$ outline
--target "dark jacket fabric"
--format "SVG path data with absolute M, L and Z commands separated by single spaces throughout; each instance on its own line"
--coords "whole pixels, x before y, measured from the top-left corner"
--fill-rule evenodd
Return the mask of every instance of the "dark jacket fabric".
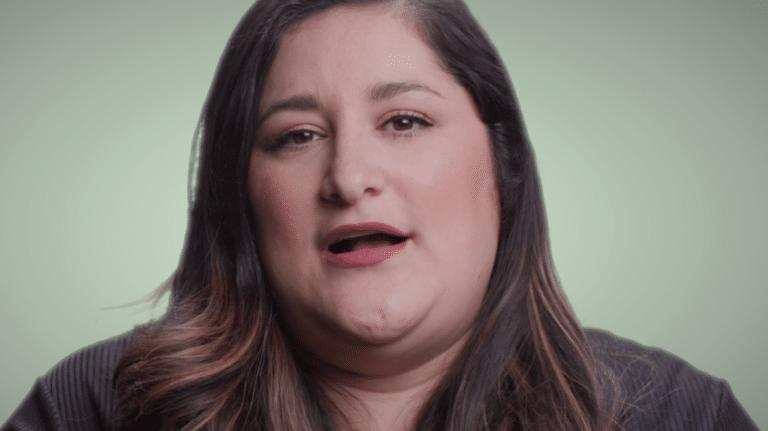
M 587 334 L 599 358 L 604 365 L 601 378 L 620 386 L 624 401 L 631 405 L 623 425 L 627 431 L 675 430 L 716 431 L 752 431 L 758 429 L 734 396 L 728 384 L 723 380 L 714 378 L 694 368 L 681 359 L 662 350 L 645 347 L 602 330 L 588 329 Z M 121 355 L 129 345 L 135 333 L 131 331 L 80 350 L 66 358 L 36 381 L 31 391 L 0 431 L 54 430 L 59 431 L 124 431 L 128 429 L 149 430 L 156 426 L 151 418 L 146 418 L 147 422 L 127 427 L 119 425 L 116 414 L 116 397 L 111 385 L 113 372 Z

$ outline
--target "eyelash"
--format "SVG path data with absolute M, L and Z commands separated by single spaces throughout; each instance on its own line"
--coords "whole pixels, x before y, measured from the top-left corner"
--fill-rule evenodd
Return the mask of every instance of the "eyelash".
M 312 141 L 325 136 L 315 131 L 310 129 L 296 129 L 298 130 L 293 130 L 286 133 L 277 138 L 268 148 L 271 151 L 275 151 L 283 149 L 287 147 L 300 147 L 305 144 L 291 144 L 288 142 L 291 138 L 295 137 L 299 134 L 309 133 L 313 135 L 310 141 Z
M 412 127 L 419 127 L 415 130 L 399 132 L 394 130 L 387 130 L 387 132 L 393 134 L 397 138 L 407 138 L 416 135 L 422 127 L 431 127 L 433 124 L 420 114 L 413 112 L 401 112 L 392 116 L 381 126 L 386 129 L 388 124 L 394 124 L 393 122 L 399 120 L 407 120 L 411 122 Z M 298 129 L 287 132 L 279 137 L 269 146 L 269 150 L 276 151 L 289 146 L 294 147 L 300 147 L 306 144 L 290 144 L 290 140 L 300 134 L 304 134 L 308 133 L 312 135 L 309 142 L 325 137 L 325 135 L 310 129 Z
M 400 112 L 393 116 L 388 119 L 383 125 L 392 124 L 396 120 L 409 120 L 413 126 L 418 126 L 419 128 L 415 130 L 410 130 L 405 132 L 399 133 L 391 131 L 399 136 L 397 137 L 410 137 L 418 133 L 421 127 L 431 127 L 432 123 L 427 120 L 423 115 L 413 112 Z

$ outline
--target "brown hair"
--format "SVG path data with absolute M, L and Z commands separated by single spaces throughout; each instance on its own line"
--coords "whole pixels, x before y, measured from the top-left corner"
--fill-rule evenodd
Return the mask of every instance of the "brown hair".
M 172 283 L 169 309 L 163 318 L 139 329 L 139 337 L 122 358 L 115 373 L 115 384 L 125 420 L 137 427 L 157 423 L 164 430 L 258 429 L 263 430 L 335 430 L 331 412 L 334 408 L 294 355 L 293 347 L 282 328 L 259 257 L 247 185 L 248 163 L 264 80 L 288 26 L 336 5 L 373 3 L 363 0 L 259 0 L 242 18 L 225 49 L 202 114 L 199 169 L 183 257 Z M 491 137 L 501 201 L 502 220 L 494 268 L 481 312 L 469 341 L 421 412 L 417 430 L 593 430 L 610 428 L 618 423 L 616 391 L 607 400 L 598 378 L 598 362 L 559 285 L 551 259 L 544 207 L 533 154 L 513 90 L 499 55 L 461 0 L 404 0 L 409 16 L 441 61 L 443 66 L 472 96 Z

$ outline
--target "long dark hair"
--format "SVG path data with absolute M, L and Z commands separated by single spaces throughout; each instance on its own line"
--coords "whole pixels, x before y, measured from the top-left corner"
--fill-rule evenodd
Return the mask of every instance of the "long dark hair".
M 139 424 L 155 421 L 167 430 L 257 429 L 262 430 L 334 430 L 333 406 L 298 362 L 281 326 L 259 257 L 252 209 L 248 199 L 247 175 L 259 104 L 266 76 L 288 26 L 336 5 L 375 3 L 367 0 L 259 0 L 244 16 L 231 37 L 220 62 L 201 117 L 199 159 L 194 197 L 182 260 L 172 282 L 169 308 L 164 317 L 139 329 L 139 336 L 122 358 L 114 375 L 122 413 L 128 423 Z M 491 136 L 502 216 L 497 255 L 488 290 L 470 340 L 420 413 L 416 430 L 594 430 L 612 428 L 618 420 L 598 381 L 597 364 L 588 342 L 559 285 L 551 259 L 544 208 L 534 157 L 514 93 L 498 53 L 461 0 L 400 0 L 406 18 L 412 22 L 447 70 L 471 95 Z

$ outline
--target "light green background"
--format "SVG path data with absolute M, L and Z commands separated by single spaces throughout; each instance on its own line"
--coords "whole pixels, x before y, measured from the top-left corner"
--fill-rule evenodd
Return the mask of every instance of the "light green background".
M 548 213 L 555 261 L 566 292 L 582 322 L 675 353 L 706 372 L 725 379 L 760 427 L 768 429 L 768 356 L 765 265 L 768 259 L 768 82 L 768 5 L 765 1 L 631 0 L 527 1 L 474 0 L 469 5 L 502 54 L 514 82 L 537 155 Z M 8 417 L 38 377 L 73 350 L 121 332 L 163 312 L 143 306 L 109 309 L 141 298 L 170 275 L 178 261 L 186 225 L 188 156 L 193 130 L 224 43 L 250 1 L 0 0 L 0 343 L 0 422 Z

